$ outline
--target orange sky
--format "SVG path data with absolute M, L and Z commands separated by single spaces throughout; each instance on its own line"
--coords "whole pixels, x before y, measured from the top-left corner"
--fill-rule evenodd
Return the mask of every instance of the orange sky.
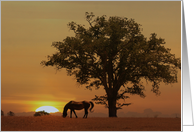
M 103 89 L 90 91 L 83 86 L 79 86 L 74 78 L 66 75 L 65 69 L 57 71 L 52 67 L 47 67 L 43 68 L 40 64 L 41 61 L 46 59 L 46 56 L 55 53 L 55 49 L 51 47 L 52 42 L 57 41 L 61 41 L 68 36 L 74 35 L 74 33 L 67 28 L 68 22 L 74 21 L 78 23 L 87 25 L 84 17 L 86 12 L 92 12 L 97 16 L 105 15 L 110 16 L 120 16 L 130 18 L 134 18 L 136 22 L 142 25 L 143 30 L 142 33 L 147 37 L 154 32 L 160 37 L 164 38 L 166 42 L 166 47 L 171 48 L 172 53 L 176 55 L 176 57 L 181 57 L 181 2 L 132 2 L 128 1 L 122 2 L 69 2 L 62 1 L 58 2 L 36 2 L 32 1 L 22 2 L 2 1 L 1 4 L 1 109 L 6 112 L 10 111 L 17 112 L 24 112 L 35 111 L 38 107 L 46 105 L 54 106 L 61 111 L 66 103 L 71 100 L 91 100 L 96 95 L 104 95 L 105 93 Z M 120 112 L 126 112 L 131 111 L 143 113 L 144 109 L 150 108 L 154 111 L 158 111 L 166 114 L 181 113 L 181 73 L 179 70 L 178 79 L 178 83 L 170 85 L 161 84 L 160 87 L 161 95 L 157 96 L 151 92 L 151 84 L 145 84 L 146 89 L 145 93 L 147 98 L 141 98 L 138 96 L 132 96 L 126 101 L 133 103 L 132 105 L 123 108 Z M 95 112 L 101 112 L 108 113 L 107 109 L 100 105 L 95 105 Z

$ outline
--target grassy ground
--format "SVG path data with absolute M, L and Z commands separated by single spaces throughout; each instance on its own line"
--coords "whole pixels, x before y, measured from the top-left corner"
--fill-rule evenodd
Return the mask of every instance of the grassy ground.
M 181 119 L 179 118 L 101 118 L 93 117 L 85 119 L 81 118 L 64 118 L 60 116 L 53 116 L 49 115 L 51 116 L 47 116 L 35 117 L 31 116 L 27 117 L 17 116 L 12 117 L 6 116 L 1 117 L 1 130 L 4 131 L 181 131 Z

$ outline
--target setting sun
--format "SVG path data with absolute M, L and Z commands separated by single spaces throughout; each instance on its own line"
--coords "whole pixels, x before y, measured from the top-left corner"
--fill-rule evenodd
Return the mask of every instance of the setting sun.
M 36 112 L 40 111 L 44 111 L 50 113 L 58 112 L 59 110 L 52 106 L 42 106 L 40 107 L 35 110 Z

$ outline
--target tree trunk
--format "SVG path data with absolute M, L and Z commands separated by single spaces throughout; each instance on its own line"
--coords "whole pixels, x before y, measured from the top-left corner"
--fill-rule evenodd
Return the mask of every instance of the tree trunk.
M 117 117 L 117 113 L 116 104 L 116 97 L 114 97 L 109 99 L 108 98 L 108 103 L 109 109 L 108 107 L 109 111 L 109 117 Z

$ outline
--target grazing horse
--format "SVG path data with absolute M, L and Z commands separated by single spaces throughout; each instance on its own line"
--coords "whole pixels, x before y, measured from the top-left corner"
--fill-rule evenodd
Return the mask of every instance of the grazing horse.
M 71 101 L 64 106 L 63 115 L 64 119 L 67 115 L 67 110 L 70 109 L 71 110 L 70 113 L 70 118 L 72 118 L 72 111 L 73 111 L 77 119 L 77 116 L 75 112 L 75 110 L 79 110 L 84 109 L 85 110 L 85 114 L 84 114 L 83 118 L 87 118 L 88 113 L 88 109 L 89 109 L 91 103 L 91 105 L 90 112 L 94 106 L 93 102 L 89 101 L 91 102 L 85 101 L 78 102 L 72 101 Z

